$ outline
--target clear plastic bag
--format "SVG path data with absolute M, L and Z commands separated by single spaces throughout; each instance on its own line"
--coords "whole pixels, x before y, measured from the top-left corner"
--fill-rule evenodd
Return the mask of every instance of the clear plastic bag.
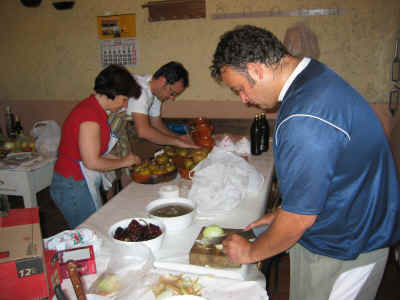
M 151 272 L 154 258 L 150 249 L 144 245 L 132 245 L 126 246 L 112 243 L 110 251 L 111 256 L 106 269 L 92 284 L 86 294 L 105 296 L 109 299 L 127 300 L 140 298 L 150 290 L 152 285 L 157 280 L 157 276 Z
M 30 132 L 31 136 L 35 138 L 35 147 L 38 152 L 43 155 L 48 156 L 56 156 L 57 151 L 61 135 L 61 130 L 59 126 L 56 121 L 52 120 L 46 120 L 40 121 L 34 123 L 32 130 Z
M 243 158 L 234 153 L 227 151 L 221 147 L 215 146 L 206 159 L 200 162 L 194 169 L 194 175 L 192 179 L 192 186 L 189 194 L 189 198 L 196 203 L 197 211 L 198 215 L 202 215 L 206 216 L 222 214 L 228 212 L 237 207 L 246 195 L 251 192 L 257 193 L 261 188 L 265 178 L 251 165 Z

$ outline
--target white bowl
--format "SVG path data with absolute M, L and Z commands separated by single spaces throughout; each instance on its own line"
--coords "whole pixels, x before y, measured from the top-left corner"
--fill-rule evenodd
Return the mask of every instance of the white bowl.
M 158 220 L 163 222 L 166 228 L 167 233 L 173 233 L 178 232 L 183 230 L 191 225 L 195 214 L 195 206 L 192 200 L 176 197 L 174 198 L 164 198 L 155 200 L 149 203 L 146 208 L 147 215 L 152 219 Z M 191 212 L 184 215 L 173 217 L 161 217 L 153 215 L 150 212 L 155 208 L 164 206 L 169 204 L 180 204 L 188 206 L 192 208 Z
M 207 299 L 200 296 L 190 295 L 175 295 L 177 296 L 173 296 L 165 298 L 165 300 L 207 300 Z
M 108 233 L 114 242 L 118 244 L 130 246 L 130 245 L 135 246 L 133 245 L 141 244 L 145 245 L 150 248 L 154 255 L 161 247 L 165 236 L 166 229 L 162 221 L 154 219 L 146 218 L 128 218 L 115 223 L 109 229 Z M 151 223 L 155 225 L 159 226 L 162 232 L 159 236 L 153 239 L 145 241 L 139 242 L 128 242 L 119 240 L 114 238 L 114 234 L 118 227 L 127 228 L 130 223 L 133 219 L 135 219 L 141 224 Z

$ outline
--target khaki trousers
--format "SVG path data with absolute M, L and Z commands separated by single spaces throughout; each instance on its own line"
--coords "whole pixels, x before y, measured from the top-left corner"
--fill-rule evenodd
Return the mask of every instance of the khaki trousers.
M 290 300 L 328 300 L 334 284 L 337 278 L 343 273 L 358 267 L 364 266 L 375 263 L 374 267 L 368 278 L 355 299 L 360 300 L 374 300 L 375 296 L 383 275 L 388 255 L 389 249 L 387 248 L 378 249 L 367 253 L 360 254 L 356 260 L 340 260 L 325 256 L 312 253 L 298 243 L 289 250 L 290 258 Z

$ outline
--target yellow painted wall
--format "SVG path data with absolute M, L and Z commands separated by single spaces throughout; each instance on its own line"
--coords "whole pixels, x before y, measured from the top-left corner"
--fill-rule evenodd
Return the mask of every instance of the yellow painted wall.
M 53 8 L 50 0 L 44 0 L 38 8 L 26 8 L 17 0 L 0 0 L 0 55 L 2 68 L 0 74 L 0 99 L 15 100 L 78 100 L 87 96 L 92 90 L 94 78 L 101 69 L 99 42 L 97 38 L 96 16 L 112 14 L 137 13 L 138 66 L 129 68 L 133 73 L 152 73 L 162 64 L 170 60 L 180 60 L 190 71 L 191 87 L 181 96 L 181 100 L 238 100 L 230 91 L 217 85 L 210 77 L 208 68 L 219 37 L 224 32 L 239 24 L 250 24 L 267 27 L 283 40 L 286 29 L 299 21 L 303 21 L 318 36 L 321 53 L 320 60 L 333 68 L 365 96 L 369 102 L 387 102 L 390 88 L 390 69 L 394 48 L 394 41 L 400 32 L 400 0 L 354 0 L 350 1 L 330 0 L 206 0 L 207 10 L 207 19 L 199 19 L 157 22 L 147 22 L 148 10 L 141 7 L 148 0 L 77 0 L 72 10 L 59 11 Z M 250 18 L 246 19 L 212 20 L 211 15 L 218 13 L 250 12 L 278 10 L 311 9 L 314 8 L 343 8 L 346 14 L 339 16 L 291 17 Z

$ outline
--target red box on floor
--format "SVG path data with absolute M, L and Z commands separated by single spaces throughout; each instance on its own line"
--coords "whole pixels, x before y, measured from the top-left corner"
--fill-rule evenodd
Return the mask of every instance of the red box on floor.
M 41 234 L 38 208 L 10 209 L 7 216 L 0 219 L 0 300 L 16 299 L 21 300 L 28 300 L 48 297 L 53 292 L 52 288 L 49 290 L 48 276 L 55 282 L 62 280 L 57 261 L 57 255 L 53 252 L 49 252 L 45 255 L 43 248 L 43 243 Z M 46 265 L 48 269 L 46 273 Z M 48 261 L 46 264 L 46 257 Z

